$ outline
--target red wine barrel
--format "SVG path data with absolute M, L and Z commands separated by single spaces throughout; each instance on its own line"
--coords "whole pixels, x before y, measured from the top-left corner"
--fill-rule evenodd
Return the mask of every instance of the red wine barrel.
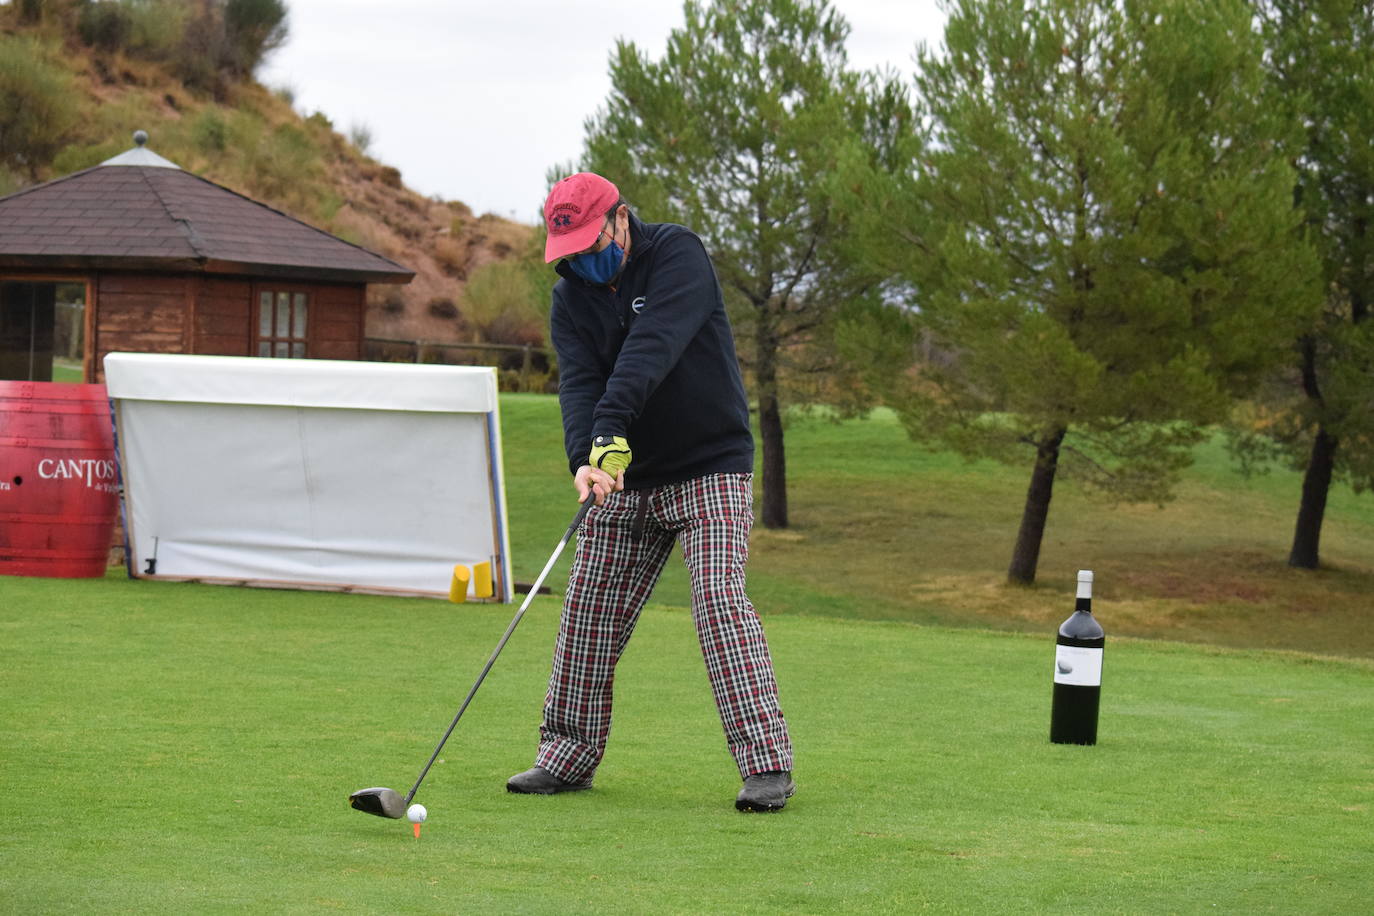
M 118 488 L 110 408 L 105 385 L 0 381 L 0 575 L 74 578 L 104 576 L 118 510 Z

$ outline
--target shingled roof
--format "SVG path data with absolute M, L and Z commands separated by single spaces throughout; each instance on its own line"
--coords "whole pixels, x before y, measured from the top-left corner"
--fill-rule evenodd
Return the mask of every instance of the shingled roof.
M 0 198 L 0 267 L 89 270 L 94 269 L 181 271 L 325 281 L 403 283 L 413 278 L 414 272 L 384 257 L 319 230 L 214 183 L 184 171 L 138 143 L 138 147 L 89 169 Z

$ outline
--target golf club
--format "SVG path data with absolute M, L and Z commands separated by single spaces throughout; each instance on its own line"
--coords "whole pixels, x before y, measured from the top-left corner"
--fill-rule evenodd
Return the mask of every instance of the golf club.
M 382 817 L 397 819 L 403 818 L 418 789 L 485 678 L 516 628 L 549 572 L 595 502 L 595 492 L 590 492 L 579 508 L 573 520 L 523 601 L 435 749 L 408 793 L 403 797 L 393 789 L 382 787 L 367 788 L 352 793 L 349 797 L 350 805 L 357 810 Z

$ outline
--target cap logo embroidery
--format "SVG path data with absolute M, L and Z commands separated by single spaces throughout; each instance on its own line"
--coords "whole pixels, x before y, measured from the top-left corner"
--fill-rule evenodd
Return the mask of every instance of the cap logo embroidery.
M 572 226 L 575 216 L 581 214 L 581 208 L 574 204 L 565 202 L 555 206 L 553 212 L 548 219 L 552 230 L 565 230 Z

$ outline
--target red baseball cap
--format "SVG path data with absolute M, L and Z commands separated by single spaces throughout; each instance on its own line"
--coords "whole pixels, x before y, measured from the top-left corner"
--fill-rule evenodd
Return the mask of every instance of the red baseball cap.
M 554 185 L 547 198 L 544 207 L 547 235 L 545 254 L 547 263 L 587 249 L 594 244 L 604 225 L 607 212 L 616 204 L 620 196 L 617 187 L 606 179 L 594 173 L 580 172 L 563 179 Z

